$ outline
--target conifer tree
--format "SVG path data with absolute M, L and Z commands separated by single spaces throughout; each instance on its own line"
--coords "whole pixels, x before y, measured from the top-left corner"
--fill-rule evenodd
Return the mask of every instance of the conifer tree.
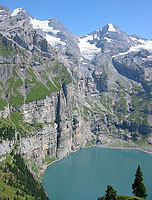
M 107 190 L 104 192 L 106 192 L 105 196 L 97 198 L 99 199 L 97 200 L 116 200 L 116 195 L 117 191 L 115 191 L 113 187 L 109 185 L 107 185 Z
M 105 196 L 105 200 L 116 200 L 116 195 L 117 191 L 115 191 L 113 187 L 109 185 L 108 184 Z
M 136 171 L 134 183 L 132 184 L 133 194 L 138 197 L 145 198 L 146 198 L 147 194 L 146 193 L 146 189 L 143 182 L 142 172 L 140 168 L 140 165 L 138 165 L 137 171 Z

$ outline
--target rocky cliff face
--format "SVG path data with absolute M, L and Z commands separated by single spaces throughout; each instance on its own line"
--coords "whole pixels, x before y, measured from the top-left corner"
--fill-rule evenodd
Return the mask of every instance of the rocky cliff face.
M 115 138 L 121 138 L 128 141 L 135 140 L 142 140 L 143 136 L 152 132 L 152 53 L 152 42 L 136 36 L 130 36 L 121 31 L 116 25 L 109 24 L 101 29 L 80 38 L 70 32 L 58 21 L 54 19 L 50 19 L 47 21 L 40 21 L 34 18 L 26 11 L 22 9 L 17 9 L 11 14 L 7 8 L 0 6 L 0 13 L 1 17 L 0 26 L 0 112 L 1 147 L 0 156 L 10 152 L 14 147 L 23 154 L 27 161 L 29 168 L 36 174 L 33 165 L 33 160 L 35 160 L 37 169 L 43 170 L 52 159 L 61 158 L 73 151 L 91 144 L 110 142 Z M 8 131 L 10 127 L 15 132 L 10 139 Z

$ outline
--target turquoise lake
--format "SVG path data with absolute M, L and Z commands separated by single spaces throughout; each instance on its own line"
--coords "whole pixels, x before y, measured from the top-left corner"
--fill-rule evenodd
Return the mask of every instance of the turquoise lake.
M 152 199 L 152 155 L 141 151 L 135 150 L 128 150 L 110 149 L 104 148 L 94 147 L 92 148 L 82 149 L 69 155 L 61 160 L 56 162 L 49 166 L 45 172 L 42 182 L 45 190 L 51 200 L 97 200 L 98 196 L 103 196 L 108 185 L 112 185 L 116 191 L 117 189 L 117 194 L 124 195 L 132 195 L 132 184 L 133 184 L 137 167 L 140 164 L 143 173 L 144 183 L 146 187 L 148 195 L 147 199 L 149 200 Z

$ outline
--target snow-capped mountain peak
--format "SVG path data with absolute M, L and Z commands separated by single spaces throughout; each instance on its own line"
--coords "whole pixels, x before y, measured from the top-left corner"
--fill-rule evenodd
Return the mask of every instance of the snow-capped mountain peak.
M 113 25 L 114 24 L 108 24 L 108 28 L 109 26 L 108 31 L 111 32 L 116 32 L 116 30 Z
M 133 35 L 131 37 L 122 31 L 115 25 L 110 23 L 103 27 L 103 28 L 93 32 L 83 37 L 79 37 L 75 36 L 66 29 L 58 20 L 54 19 L 50 19 L 43 21 L 37 19 L 32 17 L 27 11 L 22 8 L 16 8 L 11 15 L 15 20 L 15 16 L 20 17 L 25 16 L 28 20 L 30 24 L 33 28 L 39 32 L 39 34 L 43 36 L 51 46 L 55 48 L 59 48 L 64 51 L 71 49 L 71 51 L 76 51 L 73 49 L 77 49 L 83 57 L 89 61 L 96 58 L 104 53 L 108 56 L 113 56 L 113 57 L 121 55 L 125 55 L 131 52 L 138 51 L 145 49 L 152 52 L 152 42 Z M 1 8 L 0 14 L 4 12 L 5 8 Z
M 26 12 L 23 8 L 18 8 L 14 10 L 13 11 L 11 15 L 11 16 L 15 16 L 19 14 L 19 13 Z

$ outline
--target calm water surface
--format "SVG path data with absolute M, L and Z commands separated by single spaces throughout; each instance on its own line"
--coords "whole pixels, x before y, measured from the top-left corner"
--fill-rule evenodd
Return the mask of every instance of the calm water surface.
M 146 187 L 148 195 L 147 200 L 152 199 L 152 155 L 147 153 L 142 152 L 137 150 L 124 150 L 112 149 L 100 148 L 96 147 L 94 148 L 82 149 L 76 152 L 71 154 L 63 159 L 50 165 L 45 172 L 42 182 L 45 190 L 51 200 L 96 200 L 100 196 L 104 196 L 106 188 L 108 184 L 114 187 L 115 190 L 117 190 L 117 194 L 128 195 L 132 195 L 132 183 L 134 182 L 135 174 L 138 164 L 142 165 L 140 166 L 143 173 L 144 183 Z

